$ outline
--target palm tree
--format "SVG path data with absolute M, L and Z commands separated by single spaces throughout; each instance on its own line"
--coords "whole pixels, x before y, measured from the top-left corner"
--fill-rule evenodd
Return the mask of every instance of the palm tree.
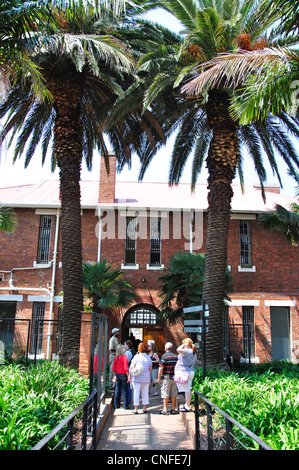
M 205 253 L 197 253 L 177 252 L 169 261 L 168 265 L 165 270 L 165 274 L 159 278 L 161 285 L 161 289 L 158 296 L 162 299 L 159 307 L 163 318 L 171 323 L 174 323 L 183 318 L 183 308 L 187 307 L 200 305 L 202 302 L 202 294 L 204 278 L 205 264 Z M 230 273 L 227 268 L 226 272 L 225 299 L 229 300 L 228 293 L 230 289 L 231 277 Z
M 103 138 L 103 120 L 111 104 L 122 91 L 120 83 L 126 79 L 134 68 L 134 61 L 132 56 L 120 41 L 107 34 L 99 36 L 97 32 L 97 14 L 86 16 L 83 9 L 79 9 L 75 13 L 70 10 L 66 16 L 61 13 L 57 16 L 60 26 L 60 33 L 56 34 L 55 28 L 50 36 L 48 29 L 35 32 L 39 47 L 35 49 L 31 58 L 41 71 L 47 89 L 51 94 L 51 100 L 39 100 L 33 92 L 29 81 L 18 83 L 9 93 L 6 100 L 0 107 L 0 118 L 6 118 L 2 133 L 3 139 L 9 132 L 11 136 L 10 145 L 16 136 L 15 159 L 25 153 L 25 166 L 28 165 L 38 143 L 42 142 L 42 161 L 44 163 L 48 146 L 52 138 L 52 166 L 58 165 L 60 172 L 62 253 L 64 302 L 63 317 L 63 335 L 60 359 L 64 365 L 78 367 L 80 336 L 80 313 L 83 308 L 82 275 L 81 213 L 80 202 L 80 176 L 82 155 L 90 169 L 94 147 L 107 154 Z
M 127 307 L 134 300 L 135 294 L 133 289 L 129 282 L 122 278 L 124 273 L 118 268 L 113 269 L 112 263 L 108 264 L 107 260 L 105 259 L 97 263 L 83 263 L 83 285 L 86 297 L 91 300 L 89 304 L 93 312 L 97 312 L 99 313 L 106 309 L 121 307 Z
M 19 74 L 25 79 L 30 79 L 34 92 L 39 98 L 48 99 L 50 98 L 49 92 L 44 85 L 42 74 L 30 57 L 30 53 L 34 50 L 37 45 L 35 32 L 41 28 L 52 29 L 56 23 L 55 18 L 57 12 L 74 11 L 83 9 L 87 16 L 94 10 L 101 14 L 106 13 L 109 9 L 109 15 L 118 15 L 124 12 L 126 5 L 126 0 L 91 0 L 87 3 L 80 0 L 33 0 L 29 2 L 26 0 L 7 0 L 0 5 L 0 80 L 9 87 Z M 130 4 L 130 8 L 134 8 L 134 6 Z
M 237 91 L 234 85 L 234 67 L 230 69 L 231 79 L 227 81 L 225 76 L 215 82 L 201 79 L 212 79 L 213 75 L 209 68 L 218 55 L 226 52 L 238 54 L 240 50 L 261 50 L 270 40 L 275 44 L 275 28 L 267 38 L 267 30 L 279 17 L 279 12 L 268 16 L 260 10 L 260 2 L 253 0 L 244 1 L 230 0 L 221 1 L 203 0 L 161 0 L 160 6 L 176 16 L 185 28 L 184 45 L 171 56 L 168 52 L 159 63 L 160 68 L 145 96 L 144 107 L 151 106 L 154 101 L 159 99 L 161 92 L 169 91 L 169 99 L 187 77 L 193 77 L 193 81 L 184 85 L 183 94 L 177 93 L 176 99 L 177 109 L 177 120 L 173 128 L 179 129 L 173 150 L 169 178 L 170 184 L 177 184 L 189 155 L 193 150 L 192 187 L 194 184 L 205 160 L 209 172 L 208 185 L 208 226 L 205 252 L 206 260 L 203 296 L 209 306 L 210 313 L 209 330 L 207 341 L 207 357 L 210 364 L 222 362 L 221 332 L 222 328 L 222 309 L 224 294 L 227 248 L 227 241 L 231 200 L 233 195 L 232 182 L 238 169 L 242 187 L 243 183 L 242 161 L 248 153 L 253 159 L 262 189 L 262 195 L 265 199 L 263 184 L 266 179 L 266 173 L 262 158 L 266 155 L 273 171 L 281 182 L 275 154 L 275 149 L 293 172 L 298 166 L 298 154 L 287 131 L 289 129 L 297 138 L 299 134 L 298 120 L 283 112 L 277 118 L 269 114 L 264 122 L 257 121 L 244 125 L 233 119 L 230 112 L 232 98 Z M 141 171 L 142 176 L 155 153 L 148 146 L 144 153 L 143 165 Z M 195 88 L 199 82 L 200 89 Z

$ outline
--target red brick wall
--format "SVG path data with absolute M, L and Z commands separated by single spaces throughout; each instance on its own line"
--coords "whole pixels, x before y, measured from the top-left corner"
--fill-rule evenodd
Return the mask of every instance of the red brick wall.
M 298 279 L 299 252 L 298 247 L 290 246 L 280 232 L 264 231 L 255 219 L 251 221 L 252 252 L 253 265 L 256 266 L 256 272 L 237 272 L 240 261 L 239 220 L 231 219 L 228 244 L 228 260 L 233 278 L 233 290 L 231 297 L 235 299 L 251 299 L 260 300 L 260 305 L 255 310 L 256 355 L 263 361 L 271 358 L 270 308 L 264 305 L 264 300 L 296 300 L 298 305 L 299 284 Z M 18 225 L 16 231 L 10 234 L 0 233 L 0 269 L 9 271 L 16 267 L 32 267 L 36 259 L 40 216 L 36 214 L 34 209 L 17 209 Z M 159 286 L 158 278 L 163 274 L 162 270 L 147 270 L 146 266 L 149 262 L 149 240 L 137 239 L 137 256 L 138 270 L 123 270 L 124 276 L 137 290 L 138 295 L 136 303 L 147 303 L 159 307 L 160 300 L 158 296 Z M 98 219 L 94 209 L 82 210 L 82 228 L 83 258 L 87 261 L 97 261 L 98 241 L 96 230 Z M 15 285 L 26 287 L 47 287 L 51 282 L 52 268 L 15 271 L 13 277 Z M 119 239 L 116 235 L 115 239 L 101 239 L 101 259 L 106 258 L 118 268 L 124 261 L 124 238 Z M 169 216 L 169 239 L 162 240 L 162 262 L 166 268 L 169 259 L 176 251 L 183 250 L 188 240 L 173 238 L 172 215 Z M 291 336 L 293 359 L 299 352 L 299 332 L 298 307 L 291 307 Z M 18 304 L 18 314 L 25 318 L 32 318 L 32 302 L 27 302 L 27 294 L 38 295 L 33 289 L 32 292 L 18 292 L 23 295 L 24 301 Z M 180 325 L 165 329 L 165 340 L 179 344 L 184 334 Z M 57 275 L 54 295 L 58 295 L 62 289 L 62 270 L 57 263 Z M 120 315 L 111 315 L 110 330 L 115 326 L 120 326 L 126 311 Z M 240 307 L 230 307 L 231 321 L 240 322 Z M 125 225 L 125 217 L 120 217 L 115 213 L 115 234 L 118 235 L 118 223 Z M 55 215 L 53 221 L 50 254 L 50 260 L 54 251 Z M 5 274 L 4 280 L 0 286 L 8 288 L 9 274 Z M 204 215 L 203 231 L 206 232 L 206 216 Z M 61 260 L 60 241 L 59 243 L 58 264 Z M 55 303 L 55 316 L 57 319 L 58 303 Z M 0 294 L 8 294 L 9 290 L 1 290 Z M 205 251 L 203 246 L 200 251 Z

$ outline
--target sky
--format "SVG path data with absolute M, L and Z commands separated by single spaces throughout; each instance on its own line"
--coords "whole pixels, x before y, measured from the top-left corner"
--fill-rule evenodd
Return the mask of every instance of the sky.
M 6 148 L 5 144 L 1 148 L 0 179 L 0 188 L 17 185 L 37 183 L 42 180 L 52 179 L 59 180 L 59 174 L 58 169 L 52 174 L 50 168 L 51 165 L 50 157 L 49 155 L 42 168 L 41 164 L 41 157 L 37 151 L 26 170 L 24 167 L 24 160 L 21 159 L 12 164 L 12 150 Z M 151 182 L 168 182 L 168 177 L 171 151 L 174 140 L 174 136 L 172 136 L 167 143 L 157 154 L 152 161 L 142 181 Z M 161 10 L 147 13 L 147 18 L 177 32 L 181 30 L 181 24 L 171 15 Z M 282 193 L 294 197 L 296 184 L 293 178 L 287 176 L 287 167 L 279 155 L 277 159 L 283 186 Z M 138 157 L 133 157 L 131 170 L 126 166 L 123 170 L 116 178 L 121 181 L 138 181 L 139 168 L 140 168 Z M 100 158 L 95 153 L 93 161 L 93 169 L 89 173 L 84 162 L 82 165 L 81 180 L 97 180 L 99 177 L 99 166 Z M 258 180 L 253 164 L 248 157 L 244 163 L 244 173 L 245 185 L 258 184 Z M 191 179 L 191 172 L 192 156 L 190 156 L 183 173 L 180 181 L 183 183 L 190 183 Z M 265 164 L 267 175 L 267 184 L 278 185 L 277 177 L 273 175 L 271 168 Z M 198 183 L 206 183 L 208 174 L 206 168 L 203 169 L 197 180 Z M 239 184 L 238 175 L 233 183 Z M 297 140 L 298 150 L 299 152 L 299 144 Z

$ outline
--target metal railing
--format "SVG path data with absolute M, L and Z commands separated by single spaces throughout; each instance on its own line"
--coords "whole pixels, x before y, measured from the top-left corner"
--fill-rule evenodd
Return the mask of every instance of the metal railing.
M 195 432 L 196 450 L 251 450 L 255 449 L 262 450 L 274 450 L 270 446 L 263 441 L 257 436 L 215 405 L 205 397 L 197 391 L 194 392 L 195 400 Z
M 97 397 L 98 393 L 96 389 L 95 391 L 91 393 L 87 399 L 83 402 L 48 434 L 39 442 L 30 450 L 87 450 L 85 449 L 96 450 L 97 415 L 98 413 Z

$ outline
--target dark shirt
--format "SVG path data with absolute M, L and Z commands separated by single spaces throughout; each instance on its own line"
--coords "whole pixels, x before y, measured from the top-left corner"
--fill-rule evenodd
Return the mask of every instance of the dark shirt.
M 177 354 L 171 351 L 167 351 L 161 358 L 160 363 L 160 365 L 164 367 L 162 377 L 163 378 L 166 376 L 170 376 L 168 377 L 173 379 L 175 366 L 178 360 L 178 358 Z

